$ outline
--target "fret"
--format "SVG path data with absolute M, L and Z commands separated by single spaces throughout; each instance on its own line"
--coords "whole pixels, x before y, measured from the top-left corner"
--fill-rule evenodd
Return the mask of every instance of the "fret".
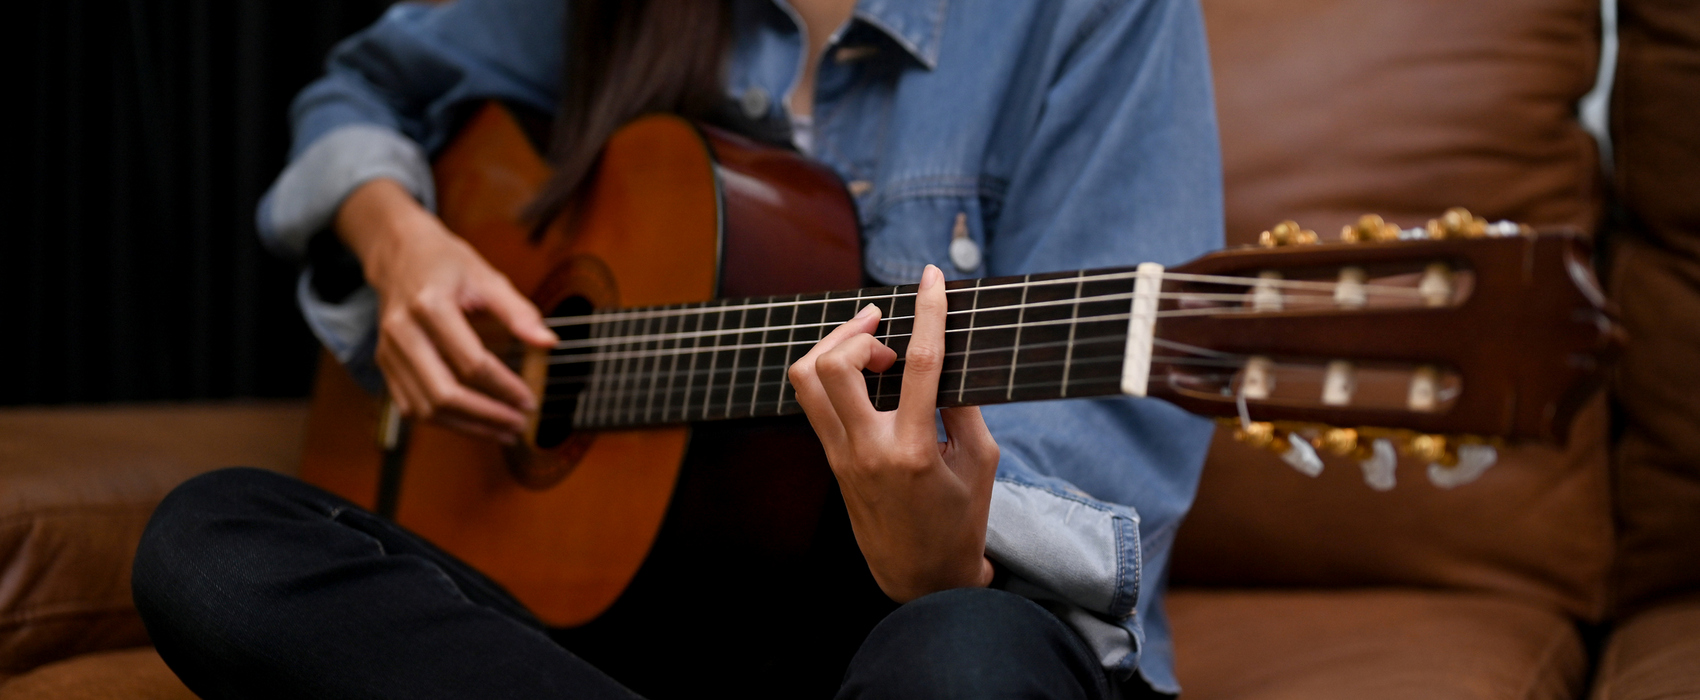
M 751 309 L 745 308 L 739 312 L 739 318 L 734 328 L 734 332 L 730 334 L 732 340 L 730 353 L 732 362 L 727 376 L 724 406 L 722 417 L 727 418 L 731 417 L 731 411 L 738 382 L 738 370 L 743 353 L 744 339 L 744 330 L 747 326 L 747 315 Z
M 893 287 L 888 317 L 885 344 L 897 354 L 898 358 L 891 368 L 877 375 L 871 390 L 875 407 L 881 410 L 896 410 L 901 388 L 901 376 L 906 366 L 905 358 L 913 328 L 913 316 L 917 285 Z M 947 334 L 946 349 L 948 353 L 951 340 Z M 947 384 L 941 376 L 941 389 Z
M 673 353 L 669 359 L 668 375 L 660 419 L 664 423 L 670 420 L 675 381 L 678 374 L 680 357 L 685 354 L 683 347 L 686 337 L 682 336 L 674 341 Z M 681 307 L 683 311 L 680 315 L 676 329 L 682 332 L 686 323 L 694 316 L 700 326 L 701 313 L 691 313 L 696 304 L 688 304 Z
M 955 400 L 955 405 L 963 405 L 963 398 L 967 385 L 967 380 L 970 372 L 966 371 L 972 354 L 972 344 L 975 332 L 975 324 L 979 311 L 979 297 L 981 280 L 974 280 L 975 288 L 968 308 L 970 312 L 967 321 L 968 328 L 962 350 L 962 366 L 964 371 L 960 374 Z M 948 367 L 948 361 L 941 363 L 941 367 Z M 949 330 L 949 319 L 947 315 L 946 329 Z
M 608 370 L 601 390 L 602 396 L 598 403 L 595 419 L 597 424 L 607 424 L 612 416 L 613 406 L 618 397 L 618 385 L 623 373 L 623 368 L 626 358 L 619 352 L 620 347 L 617 340 L 610 347 L 614 359 L 610 359 Z M 625 338 L 627 326 L 632 322 L 628 319 L 622 319 L 609 329 L 609 337 L 616 339 Z
M 1005 401 L 1012 400 L 1015 386 L 1016 370 L 1019 364 L 1022 324 L 1024 322 L 1028 292 L 1031 288 L 1030 281 L 1030 276 L 1024 276 L 1021 296 L 1017 313 L 1017 317 L 1005 394 Z
M 703 390 L 703 397 L 700 418 L 707 420 L 713 395 L 715 369 L 717 368 L 719 355 L 718 351 L 712 349 L 708 350 L 709 364 Z M 717 332 L 723 330 L 727 311 L 723 309 L 716 314 L 715 328 Z M 710 347 L 717 347 L 723 343 L 725 337 L 717 333 L 714 337 L 714 344 Z
M 788 376 L 788 368 L 795 362 L 794 351 L 795 332 L 799 321 L 803 295 L 799 293 L 793 300 L 790 310 L 790 318 L 789 327 L 786 331 L 786 341 L 783 366 L 780 371 L 780 384 L 773 410 L 775 415 L 780 414 L 783 410 L 786 392 L 790 387 Z M 755 407 L 752 403 L 752 414 Z
M 654 317 L 646 316 L 642 321 L 638 331 L 630 336 L 633 340 L 629 341 L 626 346 L 630 359 L 620 387 L 620 397 L 616 405 L 615 422 L 624 424 L 632 421 L 632 414 L 639 402 L 635 394 L 638 387 L 642 385 L 645 343 L 642 339 L 649 334 Z
M 591 422 L 594 413 L 593 403 L 599 396 L 598 389 L 604 370 L 603 354 L 599 347 L 593 346 L 587 350 L 591 358 L 591 367 L 585 387 L 579 394 L 578 401 L 573 410 L 573 425 L 578 428 Z M 588 337 L 598 340 L 604 337 L 607 323 L 590 323 Z M 594 310 L 591 318 L 595 317 Z
M 1079 300 L 1085 271 L 1081 271 L 1078 275 L 1074 290 L 1074 297 L 1075 301 L 1071 306 L 1070 322 L 1068 326 L 1068 342 L 1060 386 L 1060 397 L 1067 397 L 1070 363 L 1072 362 L 1074 345 L 1077 327 L 1076 322 L 1079 317 Z
M 686 382 L 684 393 L 680 401 L 679 421 L 685 421 L 688 409 L 689 411 L 691 391 L 694 385 L 698 362 L 701 355 L 702 336 L 692 337 L 692 350 L 690 354 L 689 371 Z M 709 313 L 705 311 L 699 311 L 696 315 L 696 330 L 700 332 Z M 707 308 L 709 304 L 702 304 L 701 308 Z
M 663 353 L 665 340 L 658 340 L 653 343 L 654 348 L 658 351 L 650 363 L 649 378 L 642 421 L 646 423 L 650 422 L 654 406 L 655 390 L 660 375 L 659 370 L 660 365 L 663 360 Z M 667 328 L 669 319 L 680 318 L 676 315 L 665 315 L 660 318 L 659 329 L 659 337 L 665 339 L 668 334 Z M 672 306 L 661 307 L 671 310 Z
M 1064 371 L 1072 362 L 1078 298 L 1074 284 L 1045 284 L 1057 280 L 1065 280 L 1069 275 L 1034 275 L 1024 299 L 1018 331 L 1018 346 L 1012 354 L 1010 371 L 1013 378 L 1003 400 L 1012 401 L 1060 398 L 1067 389 Z
M 899 290 L 899 286 L 893 286 L 887 293 L 886 308 L 882 309 L 880 324 L 884 326 L 884 334 L 878 332 L 880 327 L 876 326 L 876 337 L 883 344 L 890 347 L 893 321 Z M 878 396 L 883 393 L 885 378 L 896 369 L 896 362 L 893 367 L 884 372 L 874 375 L 875 384 L 870 396 Z

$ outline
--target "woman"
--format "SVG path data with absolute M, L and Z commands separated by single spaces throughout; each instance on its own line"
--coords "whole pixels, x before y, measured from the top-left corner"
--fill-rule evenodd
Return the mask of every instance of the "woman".
M 260 207 L 261 232 L 276 251 L 310 260 L 298 290 L 311 327 L 342 361 L 374 387 L 385 386 L 404 412 L 497 440 L 513 440 L 537 399 L 475 341 L 465 313 L 489 311 L 527 343 L 554 343 L 537 310 L 435 217 L 427 157 L 445 143 L 467 104 L 492 97 L 556 113 L 551 159 L 559 170 L 532 212 L 544 221 L 571 201 L 608 133 L 646 111 L 672 111 L 783 138 L 844 177 L 862 217 L 866 274 L 881 284 L 922 284 L 901 409 L 874 412 L 854 376 L 893 359 L 869 334 L 877 312 L 845 323 L 792 368 L 790 377 L 831 462 L 867 572 L 898 608 L 870 606 L 832 581 L 798 578 L 759 592 L 733 574 L 684 571 L 656 577 L 679 604 L 572 631 L 546 630 L 499 586 L 391 524 L 305 484 L 247 470 L 219 471 L 183 485 L 160 507 L 138 554 L 134 583 L 138 605 L 164 659 L 202 697 L 447 697 L 666 694 L 727 690 L 753 694 L 950 697 L 1115 697 L 1177 693 L 1159 593 L 1174 532 L 1193 494 L 1210 426 L 1162 402 L 1114 399 L 933 411 L 937 365 L 916 360 L 942 340 L 942 279 L 1184 260 L 1220 245 L 1220 174 L 1201 15 L 1194 0 L 729 0 L 578 1 L 462 0 L 448 5 L 400 5 L 333 53 L 327 74 L 296 99 L 293 160 Z M 328 280 L 339 241 L 358 258 L 364 278 L 342 289 Z M 950 438 L 936 444 L 935 414 Z

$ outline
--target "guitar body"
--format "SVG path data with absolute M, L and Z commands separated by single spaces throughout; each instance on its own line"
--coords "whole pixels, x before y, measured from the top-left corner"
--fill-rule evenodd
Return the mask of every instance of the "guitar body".
M 407 446 L 394 517 L 402 524 L 498 581 L 552 627 L 579 627 L 602 615 L 629 587 L 650 554 L 665 518 L 676 521 L 678 547 L 696 568 L 741 560 L 783 561 L 813 552 L 822 509 L 837 492 L 817 441 L 803 420 L 721 422 L 710 426 L 576 432 L 549 449 L 509 449 L 429 424 L 416 425 Z M 435 166 L 441 218 L 546 312 L 575 304 L 597 309 L 680 304 L 725 296 L 784 295 L 856 287 L 861 281 L 859 233 L 852 203 L 832 173 L 799 157 L 667 116 L 648 116 L 620 130 L 608 143 L 588 190 L 576 208 L 535 237 L 520 215 L 551 173 L 511 113 L 492 103 L 479 110 Z M 368 507 L 375 507 L 383 455 L 377 446 L 379 405 L 330 361 L 316 388 L 302 478 Z

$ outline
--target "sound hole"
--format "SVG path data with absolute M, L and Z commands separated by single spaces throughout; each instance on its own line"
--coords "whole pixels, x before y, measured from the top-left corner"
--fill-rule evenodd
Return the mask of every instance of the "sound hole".
M 589 378 L 591 364 L 588 360 L 592 347 L 570 347 L 552 354 L 536 437 L 536 446 L 541 449 L 550 449 L 561 445 L 572 434 L 572 419 L 578 398 Z M 560 303 L 548 314 L 550 318 L 589 316 L 593 309 L 592 303 L 584 296 L 573 296 Z M 589 338 L 591 328 L 590 324 L 571 324 L 556 327 L 555 331 L 562 341 L 581 341 Z

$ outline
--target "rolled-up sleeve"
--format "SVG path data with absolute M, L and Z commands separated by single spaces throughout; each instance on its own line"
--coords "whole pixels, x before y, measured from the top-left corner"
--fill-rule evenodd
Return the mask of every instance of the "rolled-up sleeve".
M 303 90 L 290 107 L 293 141 L 290 163 L 262 198 L 255 216 L 259 235 L 268 249 L 285 258 L 305 260 L 310 241 L 330 226 L 344 199 L 360 185 L 380 177 L 397 181 L 430 209 L 436 202 L 428 157 L 448 139 L 466 104 L 485 99 L 508 100 L 541 110 L 551 110 L 558 89 L 564 4 L 556 0 L 461 0 L 443 4 L 398 3 L 372 26 L 339 44 L 328 58 L 326 74 Z M 321 299 L 315 291 L 309 263 L 298 285 L 298 300 L 309 325 L 329 350 L 370 384 L 377 374 L 368 370 L 377 304 L 371 289 L 362 287 L 342 299 Z
M 1173 265 L 1219 247 L 1222 241 L 1221 166 L 1202 15 L 1196 0 L 1132 0 L 1111 5 L 1090 23 L 1049 86 L 1044 111 L 1032 131 L 988 245 L 988 271 L 993 275 L 1131 265 L 1146 261 Z M 1159 597 L 1175 532 L 1192 501 L 1211 429 L 1210 423 L 1155 399 L 1110 398 L 991 406 L 983 412 L 1003 451 L 989 521 L 988 554 L 1010 573 L 1011 589 L 1048 603 L 1090 643 L 1105 665 L 1126 679 L 1137 672 L 1157 691 L 1177 692 L 1168 632 Z

